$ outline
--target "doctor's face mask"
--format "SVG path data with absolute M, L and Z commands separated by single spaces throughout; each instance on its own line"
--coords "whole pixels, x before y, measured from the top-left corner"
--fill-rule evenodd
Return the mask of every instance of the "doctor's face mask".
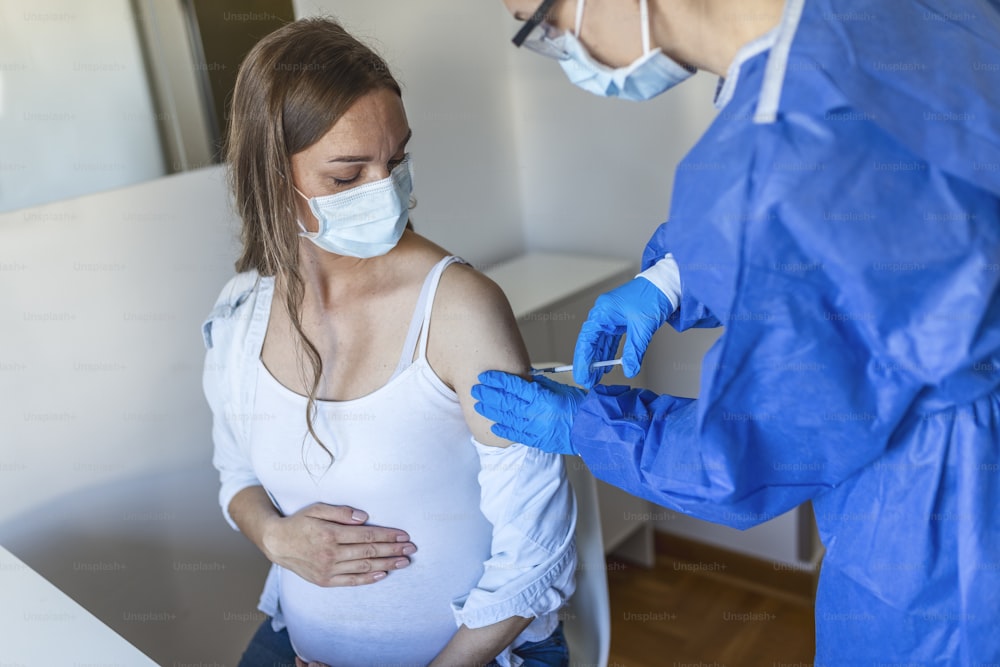
M 643 55 L 627 66 L 615 68 L 609 67 L 597 61 L 578 38 L 582 22 L 585 0 L 578 0 L 574 32 L 559 31 L 542 20 L 551 2 L 544 2 L 513 40 L 516 46 L 524 46 L 543 55 L 558 59 L 563 70 L 573 84 L 596 95 L 638 101 L 651 99 L 691 77 L 696 70 L 681 65 L 664 54 L 660 48 L 650 49 L 648 0 L 640 0 L 640 15 Z

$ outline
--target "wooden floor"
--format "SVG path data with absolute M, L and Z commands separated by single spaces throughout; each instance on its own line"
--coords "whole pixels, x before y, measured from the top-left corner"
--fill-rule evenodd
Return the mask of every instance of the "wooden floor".
M 610 667 L 812 667 L 814 654 L 813 599 L 753 584 L 727 574 L 713 564 L 693 564 L 660 554 L 652 570 L 616 560 L 608 560 L 608 572 L 612 617 Z

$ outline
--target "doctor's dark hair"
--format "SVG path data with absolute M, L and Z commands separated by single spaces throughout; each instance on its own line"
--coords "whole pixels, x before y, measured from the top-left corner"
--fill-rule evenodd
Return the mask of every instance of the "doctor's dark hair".
M 323 18 L 307 18 L 290 23 L 267 35 L 254 46 L 241 64 L 231 101 L 228 133 L 224 150 L 236 210 L 242 221 L 242 250 L 235 267 L 238 272 L 255 270 L 262 276 L 274 276 L 286 295 L 284 304 L 313 372 L 306 413 L 308 432 L 323 446 L 313 427 L 316 396 L 322 375 L 321 356 L 302 328 L 300 312 L 305 286 L 299 270 L 299 238 L 290 157 L 319 141 L 356 100 L 370 92 L 387 89 L 401 95 L 400 87 L 383 59 L 344 30 L 336 21 Z

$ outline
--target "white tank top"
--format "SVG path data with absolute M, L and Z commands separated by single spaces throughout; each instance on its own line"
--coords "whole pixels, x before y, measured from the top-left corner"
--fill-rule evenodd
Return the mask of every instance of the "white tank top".
M 314 427 L 324 444 L 334 454 L 334 462 L 308 434 L 305 424 L 306 398 L 281 385 L 263 366 L 259 375 L 250 452 L 255 472 L 283 514 L 289 515 L 314 502 L 357 507 L 369 513 L 369 524 L 405 529 L 418 548 L 407 568 L 396 571 L 377 583 L 358 587 L 322 588 L 307 582 L 288 570 L 279 569 L 280 604 L 293 646 L 300 657 L 338 667 L 370 667 L 375 664 L 427 665 L 458 629 L 449 603 L 474 589 L 490 556 L 492 527 L 480 511 L 479 460 L 455 393 L 443 383 L 426 362 L 427 332 L 435 292 L 443 269 L 458 258 L 446 257 L 431 270 L 423 285 L 396 373 L 383 387 L 361 398 L 344 401 L 319 401 Z

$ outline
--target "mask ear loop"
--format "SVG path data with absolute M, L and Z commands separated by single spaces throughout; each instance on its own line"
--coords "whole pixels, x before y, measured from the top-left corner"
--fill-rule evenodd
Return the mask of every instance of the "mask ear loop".
M 578 0 L 576 12 L 574 36 L 579 37 L 580 32 L 582 24 L 583 15 L 585 4 L 585 0 Z
M 301 231 L 300 236 L 307 236 L 311 234 L 315 234 L 317 233 L 310 232 L 305 226 L 301 219 L 296 216 L 296 221 Z M 292 187 L 296 193 L 308 202 L 311 200 L 303 193 L 293 184 Z
M 644 54 L 648 54 L 650 51 L 650 28 L 648 4 L 648 0 L 640 0 L 640 15 L 642 27 L 642 39 Z

